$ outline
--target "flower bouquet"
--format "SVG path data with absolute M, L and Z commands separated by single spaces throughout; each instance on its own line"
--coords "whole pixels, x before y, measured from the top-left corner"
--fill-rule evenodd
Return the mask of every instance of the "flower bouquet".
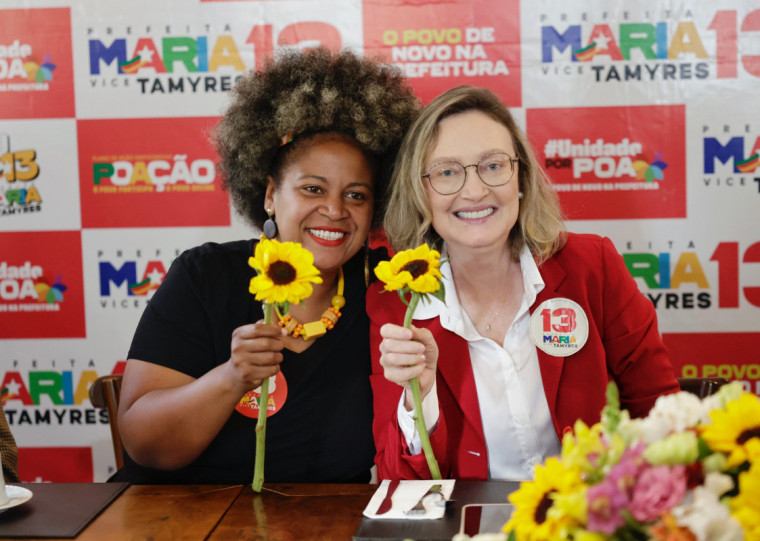
M 692 393 L 682 392 L 660 397 L 647 418 L 631 420 L 627 411 L 620 411 L 616 386 L 610 384 L 601 422 L 589 427 L 581 421 L 576 422 L 573 433 L 564 434 L 561 457 L 548 459 L 544 465 L 537 467 L 534 480 L 524 482 L 509 498 L 515 510 L 504 528 L 503 538 L 517 541 L 561 539 L 584 541 L 631 540 L 704 541 L 760 540 L 760 397 L 744 392 L 739 384 L 732 383 L 722 387 L 716 395 L 701 399 Z

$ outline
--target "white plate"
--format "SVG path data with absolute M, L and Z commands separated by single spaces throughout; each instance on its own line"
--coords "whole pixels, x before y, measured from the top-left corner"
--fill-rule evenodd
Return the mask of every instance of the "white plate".
M 22 504 L 29 500 L 32 496 L 32 492 L 25 488 L 12 485 L 6 485 L 6 490 L 9 500 L 4 504 L 0 505 L 0 513 L 8 509 Z

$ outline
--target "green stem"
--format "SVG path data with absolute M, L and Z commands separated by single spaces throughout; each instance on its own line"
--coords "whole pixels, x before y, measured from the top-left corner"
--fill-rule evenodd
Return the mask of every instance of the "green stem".
M 424 453 L 431 475 L 432 479 L 438 480 L 442 479 L 441 473 L 430 442 L 423 414 L 422 406 L 421 394 L 418 377 L 414 377 L 410 381 L 415 411 L 414 415 L 415 427 L 420 437 Z M 410 328 L 414 311 L 420 299 L 420 293 L 413 292 L 405 315 L 404 324 L 404 328 Z
M 254 475 L 252 487 L 255 492 L 260 492 L 264 481 L 264 468 L 265 448 L 266 426 L 268 407 L 268 399 L 269 395 L 268 388 L 268 384 L 269 378 L 265 378 L 262 382 L 261 387 L 261 394 L 259 400 L 259 411 L 255 430 L 256 438 L 256 448 L 254 470 Z M 272 319 L 272 313 L 273 305 L 264 302 L 263 307 L 265 324 L 270 324 Z

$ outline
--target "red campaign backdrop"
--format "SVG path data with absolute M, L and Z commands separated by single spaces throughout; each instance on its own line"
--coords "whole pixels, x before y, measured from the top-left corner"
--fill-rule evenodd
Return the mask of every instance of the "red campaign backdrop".
M 92 451 L 91 447 L 19 447 L 19 476 L 22 482 L 93 482 Z
M 686 216 L 686 168 L 685 113 L 683 105 L 647 106 L 547 109 L 528 109 L 527 114 L 527 129 L 541 164 L 547 171 L 560 194 L 563 210 L 567 218 L 581 220 L 660 218 L 682 218 Z M 555 122 L 561 117 L 562 124 Z
M 66 7 L 47 9 L 43 11 L 23 9 L 4 9 L 0 18 L 0 41 L 7 49 L 0 59 L 0 118 L 14 119 L 19 118 L 66 118 L 74 116 L 74 90 L 71 37 L 70 9 Z
M 85 338 L 85 324 L 81 237 L 80 231 L 49 231 L 45 232 L 21 232 L 0 234 L 0 252 L 2 256 L 0 263 L 0 338 Z
M 720 377 L 741 382 L 747 391 L 760 395 L 760 364 L 757 353 L 760 349 L 760 334 L 756 333 L 675 333 L 663 335 L 663 339 L 668 350 L 676 372 L 681 377 Z
M 658 322 L 678 376 L 720 376 L 741 382 L 749 391 L 760 392 L 760 113 L 756 108 L 760 52 L 756 47 L 760 10 L 756 1 L 687 2 L 674 11 L 669 3 L 532 1 L 526 0 L 323 0 L 316 2 L 261 1 L 171 0 L 161 3 L 136 0 L 129 8 L 95 0 L 57 0 L 44 8 L 28 8 L 28 0 L 5 0 L 0 11 L 0 337 L 3 351 L 0 374 L 9 421 L 21 449 L 23 481 L 104 481 L 115 469 L 106 417 L 90 405 L 86 389 L 98 376 L 121 371 L 140 314 L 180 251 L 205 242 L 249 238 L 257 235 L 233 215 L 218 172 L 209 132 L 227 105 L 234 81 L 284 47 L 347 47 L 397 65 L 424 103 L 453 85 L 470 84 L 490 87 L 510 106 L 558 191 L 570 230 L 609 235 L 658 315 Z M 383 244 L 382 232 L 371 241 Z
M 216 170 L 217 157 L 209 141 L 210 133 L 218 117 L 200 118 L 113 119 L 97 120 L 78 120 L 77 125 L 80 172 L 79 176 L 82 211 L 82 226 L 86 228 L 178 226 L 228 226 L 230 222 L 229 196 L 222 190 L 220 178 Z
M 521 104 L 521 78 L 519 0 L 500 1 L 497 10 L 492 0 L 458 0 L 447 2 L 444 7 L 434 2 L 394 2 L 366 0 L 364 4 L 364 44 L 365 54 L 378 56 L 400 66 L 420 98 L 426 102 L 450 87 L 462 84 L 486 86 L 497 92 L 508 105 L 518 108 Z

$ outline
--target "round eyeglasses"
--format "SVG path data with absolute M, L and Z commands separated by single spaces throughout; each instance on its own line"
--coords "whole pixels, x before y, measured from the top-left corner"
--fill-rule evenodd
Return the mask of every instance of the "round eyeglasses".
M 475 164 L 463 165 L 456 161 L 447 161 L 434 164 L 427 173 L 420 176 L 428 179 L 433 189 L 441 195 L 451 195 L 461 190 L 465 183 L 468 167 L 475 167 L 480 180 L 489 186 L 494 187 L 500 186 L 508 183 L 514 175 L 515 165 L 520 160 L 505 153 L 495 153 L 484 156 Z

